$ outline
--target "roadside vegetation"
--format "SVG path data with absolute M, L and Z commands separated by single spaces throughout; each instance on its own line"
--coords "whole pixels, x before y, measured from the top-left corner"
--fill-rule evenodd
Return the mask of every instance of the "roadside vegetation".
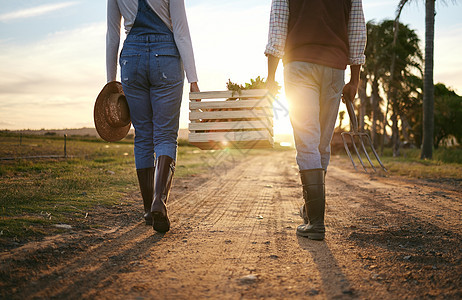
M 64 158 L 64 137 L 54 135 L 38 136 L 32 135 L 22 136 L 8 132 L 0 132 L 0 185 L 0 246 L 5 242 L 21 243 L 30 238 L 43 236 L 67 230 L 61 226 L 70 225 L 74 228 L 86 229 L 92 226 L 87 220 L 93 210 L 98 207 L 108 208 L 123 205 L 127 195 L 138 190 L 133 153 L 133 140 L 128 139 L 115 143 L 108 143 L 96 138 L 76 136 L 67 137 L 66 150 L 67 158 Z M 185 142 L 180 140 L 175 178 L 190 176 L 218 168 L 223 164 L 227 166 L 247 155 L 255 155 L 267 150 L 212 152 L 201 151 Z
M 68 224 L 75 229 L 88 229 L 95 225 L 88 221 L 94 209 L 103 208 L 123 207 L 128 195 L 138 190 L 134 164 L 133 141 L 129 139 L 116 143 L 107 143 L 92 137 L 68 137 L 66 145 L 67 158 L 57 156 L 64 156 L 64 140 L 62 136 L 21 136 L 4 131 L 0 136 L 0 158 L 16 158 L 8 160 L 0 160 L 0 245 L 19 245 L 29 240 L 65 231 Z M 402 149 L 401 157 L 393 157 L 391 149 L 386 148 L 382 158 L 389 172 L 383 176 L 402 176 L 416 178 L 453 180 L 460 185 L 462 170 L 462 148 L 449 148 L 439 147 L 435 152 L 433 160 L 419 160 L 419 149 Z M 272 151 L 284 151 L 289 148 L 277 146 L 273 149 L 266 149 L 246 151 L 235 150 L 211 151 L 203 151 L 191 146 L 185 141 L 180 141 L 176 178 L 191 176 L 205 172 L 222 172 L 249 155 L 263 155 Z M 342 150 L 339 158 L 350 164 L 348 159 Z M 56 158 L 38 158 L 36 157 L 54 155 Z M 32 156 L 36 158 L 21 159 Z
M 4 238 L 24 238 L 62 231 L 56 224 L 67 224 L 85 229 L 89 213 L 97 206 L 109 207 L 122 204 L 126 194 L 135 191 L 137 187 L 136 175 L 134 169 L 133 142 L 107 143 L 95 138 L 81 138 L 73 137 L 67 139 L 67 158 L 46 158 L 51 155 L 64 155 L 64 146 L 63 137 L 47 136 L 24 136 L 20 139 L 19 135 L 1 134 L 0 139 L 0 158 L 11 157 L 15 160 L 0 160 L 0 240 Z M 180 148 L 179 156 L 182 166 L 177 169 L 177 176 L 184 176 L 199 172 L 202 162 L 194 157 L 194 148 L 185 146 Z M 31 157 L 46 156 L 43 158 L 21 159 L 21 157 Z
M 391 148 L 384 148 L 384 155 L 381 157 L 390 174 L 394 176 L 401 176 L 411 178 L 415 178 L 442 181 L 440 182 L 454 183 L 461 187 L 462 183 L 462 148 L 458 147 L 444 148 L 446 147 L 440 147 L 434 150 L 433 155 L 433 159 L 429 160 L 421 160 L 421 149 L 401 149 L 401 156 L 397 157 L 393 157 Z

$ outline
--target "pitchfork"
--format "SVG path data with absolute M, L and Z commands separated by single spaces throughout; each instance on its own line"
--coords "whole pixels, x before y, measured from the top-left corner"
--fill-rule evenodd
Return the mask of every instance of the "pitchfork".
M 355 141 L 355 136 L 359 141 L 363 152 L 374 172 L 378 172 L 377 171 L 372 162 L 364 143 L 364 139 L 368 142 L 375 157 L 378 162 L 384 171 L 387 172 L 387 171 L 380 159 L 374 147 L 371 139 L 368 134 L 363 132 L 359 132 L 358 127 L 358 123 L 356 117 L 352 100 L 345 93 L 342 97 L 346 105 L 349 117 L 351 121 L 350 132 L 342 132 L 341 134 L 345 149 L 352 163 L 355 170 L 357 171 L 357 168 L 347 144 L 345 136 L 349 136 L 351 140 L 354 150 L 363 168 L 366 173 L 368 172 L 366 166 L 363 161 Z

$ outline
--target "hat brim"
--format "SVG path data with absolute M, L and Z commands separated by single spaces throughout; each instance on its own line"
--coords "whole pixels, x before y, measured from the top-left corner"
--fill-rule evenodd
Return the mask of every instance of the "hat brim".
M 111 82 L 107 83 L 99 94 L 95 102 L 94 111 L 94 121 L 96 129 L 99 135 L 102 139 L 106 141 L 111 142 L 119 141 L 126 137 L 129 131 L 131 126 L 131 122 L 128 123 L 128 125 L 121 127 L 112 127 L 107 121 L 105 117 L 105 103 L 107 98 L 112 94 L 116 93 L 123 94 L 123 91 L 121 83 L 116 81 Z

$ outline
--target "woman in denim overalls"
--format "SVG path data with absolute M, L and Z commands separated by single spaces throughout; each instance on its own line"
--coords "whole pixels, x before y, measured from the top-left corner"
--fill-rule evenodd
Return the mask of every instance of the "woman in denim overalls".
M 144 204 L 146 224 L 151 225 L 157 232 L 166 232 L 171 228 L 166 206 L 175 167 L 180 108 L 182 98 L 184 78 L 184 63 L 192 91 L 198 91 L 194 60 L 184 8 L 184 0 L 108 0 L 107 68 L 109 81 L 115 80 L 116 70 L 113 63 L 117 56 L 118 42 L 117 29 L 120 34 L 120 22 L 123 15 L 128 35 L 124 42 L 119 61 L 121 70 L 121 82 L 129 106 L 132 123 L 135 129 L 135 160 L 139 184 Z

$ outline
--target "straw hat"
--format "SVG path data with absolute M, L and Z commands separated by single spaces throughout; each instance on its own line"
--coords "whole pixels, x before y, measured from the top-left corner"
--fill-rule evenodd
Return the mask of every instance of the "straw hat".
M 97 97 L 94 108 L 94 121 L 96 129 L 101 138 L 109 142 L 118 141 L 122 139 L 128 134 L 131 124 L 129 109 L 122 87 L 121 83 L 116 81 L 107 83 Z

